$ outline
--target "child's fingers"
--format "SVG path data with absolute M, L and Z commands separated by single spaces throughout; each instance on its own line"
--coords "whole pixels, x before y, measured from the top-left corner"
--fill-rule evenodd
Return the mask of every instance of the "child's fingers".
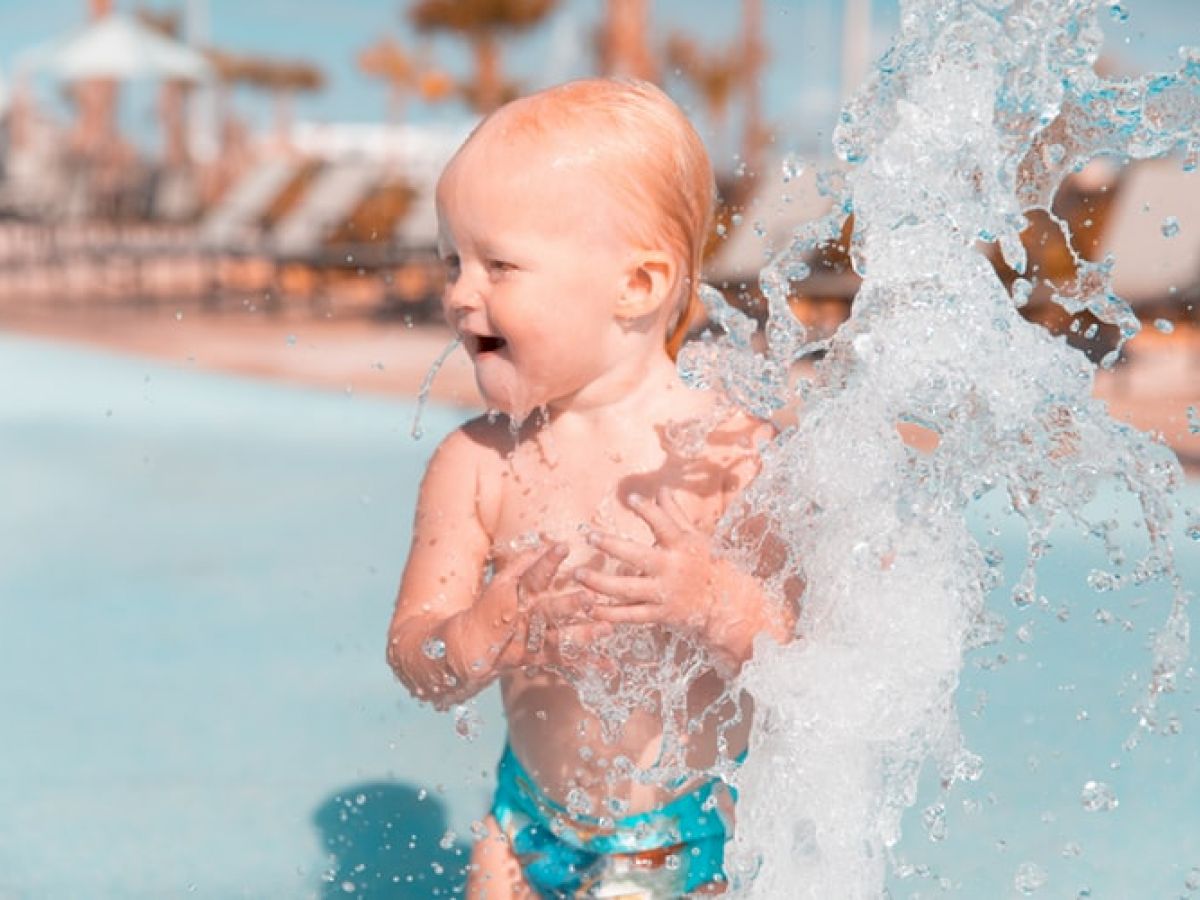
M 550 621 L 559 623 L 582 620 L 586 620 L 595 603 L 595 596 L 586 590 L 577 590 L 569 593 L 540 598 L 537 602 L 537 609 Z
M 678 502 L 674 491 L 664 486 L 659 489 L 657 497 L 659 507 L 663 510 L 681 532 L 693 531 L 695 527 Z
M 611 598 L 636 603 L 650 603 L 660 600 L 658 586 L 655 580 L 642 576 L 613 575 L 582 568 L 575 571 L 576 580 L 593 591 Z M 599 603 L 593 610 L 600 608 Z
M 614 629 L 611 623 L 596 623 L 592 622 L 560 626 L 557 630 L 557 643 L 560 648 L 564 645 L 571 646 L 582 651 L 589 649 L 593 641 L 612 634 Z
M 628 499 L 629 507 L 649 525 L 658 543 L 664 546 L 668 546 L 683 534 L 683 530 L 660 505 L 637 494 L 631 494 Z
M 656 604 L 627 604 L 629 605 L 597 606 L 593 611 L 592 616 L 597 622 L 617 624 L 650 624 L 662 621 L 662 609 Z
M 526 592 L 539 593 L 548 589 L 559 567 L 567 555 L 568 549 L 565 544 L 558 543 L 550 546 L 524 571 L 519 580 L 521 585 Z
M 638 571 L 649 573 L 657 571 L 659 551 L 655 548 L 632 540 L 598 532 L 592 532 L 588 537 L 589 544 L 621 562 L 626 563 Z

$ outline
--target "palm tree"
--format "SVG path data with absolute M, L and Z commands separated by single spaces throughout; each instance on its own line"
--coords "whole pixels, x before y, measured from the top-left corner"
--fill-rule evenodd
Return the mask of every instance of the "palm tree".
M 740 83 L 742 65 L 736 46 L 721 50 L 705 51 L 691 38 L 681 33 L 674 33 L 668 39 L 666 45 L 666 57 L 668 64 L 688 81 L 700 96 L 709 119 L 718 131 L 723 130 L 727 120 L 730 103 Z
M 356 56 L 359 70 L 368 75 L 382 79 L 387 84 L 389 92 L 389 118 L 393 123 L 401 120 L 407 95 L 417 93 L 428 102 L 436 102 L 444 99 L 452 93 L 456 87 L 454 81 L 445 73 L 429 64 L 423 53 L 414 60 L 393 38 L 385 37 L 364 49 Z
M 463 90 L 468 100 L 480 112 L 487 113 L 501 105 L 512 90 L 503 77 L 500 58 L 499 37 L 503 32 L 526 30 L 541 22 L 557 5 L 557 0 L 417 0 L 408 12 L 409 20 L 420 33 L 447 31 L 460 35 L 469 41 L 475 61 L 474 79 Z
M 767 130 L 762 120 L 761 103 L 762 86 L 761 81 L 762 70 L 767 56 L 762 37 L 762 0 L 742 0 L 741 70 L 740 74 L 744 101 L 744 115 L 742 131 L 741 156 L 749 169 L 756 172 L 761 169 L 763 151 L 768 137 Z
M 634 77 L 654 82 L 658 80 L 658 66 L 648 44 L 649 0 L 606 0 L 604 19 L 600 30 L 598 45 L 601 71 L 606 75 Z
M 393 122 L 401 121 L 406 96 L 413 88 L 416 78 L 416 65 L 395 40 L 389 37 L 384 37 L 375 43 L 361 50 L 356 59 L 359 70 L 367 75 L 382 79 L 386 83 L 389 93 L 389 120 Z
M 324 73 L 317 67 L 307 62 L 277 59 L 260 56 L 242 56 L 209 49 L 207 55 L 216 68 L 220 79 L 224 85 L 242 83 L 268 91 L 272 94 L 275 111 L 275 128 L 277 139 L 283 146 L 289 143 L 292 95 L 299 91 L 315 91 L 324 87 Z
M 763 150 L 767 137 L 761 114 L 761 73 L 766 56 L 761 35 L 762 24 L 762 0 L 742 0 L 742 28 L 740 36 L 723 48 L 704 50 L 691 38 L 681 33 L 673 34 L 666 43 L 666 57 L 669 65 L 683 76 L 699 94 L 710 121 L 718 132 L 725 130 L 732 101 L 740 94 L 743 105 L 742 129 L 739 143 L 740 157 L 747 171 L 756 173 L 761 170 Z M 741 196 L 753 182 L 740 179 L 729 186 L 728 202 L 736 205 L 746 198 Z

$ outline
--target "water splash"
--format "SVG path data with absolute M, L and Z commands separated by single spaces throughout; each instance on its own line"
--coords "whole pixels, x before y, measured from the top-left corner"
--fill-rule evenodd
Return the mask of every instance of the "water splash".
M 424 433 L 421 423 L 421 419 L 429 397 L 434 380 L 444 364 L 451 354 L 462 345 L 462 339 L 455 337 L 441 352 L 431 365 L 423 379 L 418 392 L 416 408 L 410 433 L 413 439 L 420 439 Z
M 1160 695 L 1171 692 L 1188 651 L 1187 594 L 1175 569 L 1170 533 L 1182 471 L 1168 448 L 1111 418 L 1092 392 L 1095 369 L 1086 357 L 1017 312 L 1034 285 L 1020 237 L 1029 210 L 1043 210 L 1070 238 L 1069 227 L 1049 210 L 1062 179 L 1100 155 L 1139 159 L 1200 148 L 1200 53 L 1185 50 L 1177 72 L 1106 80 L 1093 70 L 1102 39 L 1096 0 L 910 0 L 902 5 L 900 32 L 866 87 L 845 107 L 833 142 L 846 168 L 822 180 L 835 202 L 829 215 L 804 227 L 759 279 L 769 312 L 762 351 L 753 322 L 710 293 L 704 298 L 724 334 L 684 349 L 680 370 L 693 385 L 721 385 L 733 400 L 760 417 L 802 400 L 797 422 L 769 446 L 746 502 L 773 520 L 807 586 L 797 640 L 783 648 L 762 643 L 740 682 L 757 700 L 750 758 L 735 778 L 743 791 L 729 866 L 736 888 L 746 897 L 878 897 L 923 765 L 932 759 L 944 787 L 980 777 L 981 763 L 960 738 L 954 699 L 965 651 L 996 639 L 997 616 L 985 607 L 996 569 L 967 526 L 966 509 L 985 494 L 999 491 L 1027 526 L 1027 561 L 1010 598 L 1018 607 L 1041 606 L 1035 567 L 1055 521 L 1076 516 L 1109 483 L 1136 496 L 1149 549 L 1132 567 L 1134 580 L 1163 579 L 1173 596 L 1156 639 L 1149 688 L 1136 707 L 1139 726 L 1156 730 Z M 853 211 L 852 262 L 863 280 L 851 317 L 827 343 L 812 343 L 787 306 L 788 274 L 839 231 Z M 1053 287 L 1053 299 L 1070 313 L 1086 310 L 1120 333 L 1108 366 L 1141 325 L 1111 285 L 1111 262 L 1076 259 L 1075 281 Z M 1010 296 L 977 243 L 993 243 L 1025 283 Z M 918 453 L 901 438 L 904 427 L 921 428 L 934 449 Z M 792 384 L 795 362 L 825 350 L 811 377 Z

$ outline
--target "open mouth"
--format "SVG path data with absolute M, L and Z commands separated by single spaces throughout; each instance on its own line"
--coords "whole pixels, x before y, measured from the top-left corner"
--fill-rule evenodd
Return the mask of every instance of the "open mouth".
M 483 335 L 474 335 L 471 340 L 475 354 L 482 354 L 499 350 L 506 346 L 506 341 L 502 338 L 497 336 Z

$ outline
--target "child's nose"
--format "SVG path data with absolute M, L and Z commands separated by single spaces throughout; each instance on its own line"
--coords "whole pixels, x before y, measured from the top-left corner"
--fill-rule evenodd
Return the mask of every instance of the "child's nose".
M 444 296 L 444 306 L 448 320 L 453 325 L 456 319 L 460 318 L 470 312 L 481 308 L 483 304 L 483 298 L 479 287 L 466 277 L 460 276 L 455 282 L 448 284 Z

